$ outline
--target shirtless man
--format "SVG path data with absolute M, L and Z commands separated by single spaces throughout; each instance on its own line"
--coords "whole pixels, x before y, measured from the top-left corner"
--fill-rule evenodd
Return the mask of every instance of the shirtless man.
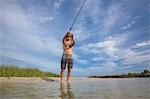
M 64 36 L 63 41 L 63 51 L 64 49 L 63 54 L 61 61 L 61 74 L 60 72 L 61 78 L 61 82 L 65 81 L 64 80 L 64 71 L 66 67 L 66 63 L 68 65 L 68 69 L 67 82 L 71 81 L 70 80 L 70 74 L 71 70 L 73 67 L 72 52 L 73 47 L 75 43 L 73 36 L 73 34 L 69 32 L 66 32 L 68 33 Z

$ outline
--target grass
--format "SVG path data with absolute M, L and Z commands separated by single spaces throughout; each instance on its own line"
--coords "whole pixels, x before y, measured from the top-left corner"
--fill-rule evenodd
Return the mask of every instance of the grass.
M 49 72 L 45 72 L 40 70 L 36 68 L 21 68 L 21 67 L 17 65 L 7 64 L 0 64 L 0 77 L 59 77 L 59 75 L 54 73 Z

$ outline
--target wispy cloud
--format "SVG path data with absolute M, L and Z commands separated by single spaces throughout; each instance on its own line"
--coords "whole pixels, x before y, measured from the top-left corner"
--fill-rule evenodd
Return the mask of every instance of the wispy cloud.
M 53 61 L 49 60 L 45 58 L 34 56 L 30 54 L 21 52 L 15 52 L 7 50 L 5 51 L 2 52 L 4 53 L 0 53 L 0 57 L 1 56 L 13 59 L 18 61 L 22 61 L 32 65 L 35 65 L 39 68 L 46 71 L 48 70 L 51 71 L 55 72 L 58 70 L 53 71 L 55 67 L 55 70 L 59 64 Z
M 113 66 L 111 67 L 116 68 L 116 66 L 123 65 L 121 66 L 129 65 L 138 64 L 136 65 L 141 64 L 145 62 L 146 62 L 148 66 L 148 64 L 150 57 L 149 58 L 150 54 L 148 51 L 147 45 L 148 46 L 149 46 L 147 41 L 145 44 L 145 41 L 141 43 L 137 43 L 137 44 L 130 47 L 124 48 L 123 48 L 119 46 L 123 45 L 127 43 L 124 41 L 128 41 L 127 36 L 121 37 L 117 36 L 119 37 L 111 37 L 105 38 L 107 39 L 101 42 L 93 43 L 92 43 L 85 45 L 81 46 L 81 48 L 82 50 L 87 52 L 90 53 L 95 54 L 95 55 L 91 60 L 95 62 L 99 62 L 99 61 L 103 63 L 98 63 L 99 65 L 106 64 L 103 66 Z M 139 51 L 134 50 L 136 49 L 131 49 L 136 46 L 137 49 L 137 45 L 140 46 L 138 45 L 142 46 L 147 48 Z M 117 60 L 119 62 L 121 59 L 121 63 L 117 64 Z M 112 64 L 109 64 L 110 63 Z
M 137 16 L 135 17 L 128 22 L 127 24 L 122 27 L 122 30 L 125 30 L 129 28 L 136 23 L 139 18 L 139 16 Z
M 150 46 L 150 40 L 146 41 L 145 41 L 138 43 L 137 42 L 135 46 L 132 47 L 134 48 L 138 48 L 148 46 Z
M 123 15 L 124 17 L 125 11 L 123 14 L 122 10 L 122 6 L 119 4 L 115 4 L 109 7 L 106 15 L 104 20 L 103 27 L 103 32 L 105 33 L 109 33 L 110 31 L 116 24 L 119 20 L 120 19 L 121 19 Z
M 45 21 L 52 20 L 52 17 L 47 18 L 45 17 L 39 17 L 35 15 L 37 14 L 27 14 L 19 5 L 17 1 L 15 4 L 8 4 L 7 1 L 5 1 L 3 5 L 9 5 L 5 7 L 3 7 L 3 12 L 2 10 L 3 16 L 0 16 L 1 20 L 0 21 L 2 25 L 3 23 L 3 27 L 7 28 L 7 30 L 2 30 L 0 35 L 2 36 L 1 41 L 0 52 L 1 56 L 2 56 L 20 61 L 22 61 L 39 66 L 39 68 L 43 69 L 47 67 L 48 68 L 53 68 L 58 66 L 58 64 L 57 60 L 52 59 L 54 58 L 58 58 L 60 57 L 62 53 L 61 46 L 61 41 L 58 40 L 54 35 L 52 36 L 41 36 L 41 33 L 45 34 L 46 30 L 45 32 L 40 25 L 41 20 Z M 43 57 L 44 56 L 51 56 L 51 58 Z M 35 20 L 33 20 L 37 18 L 39 18 L 39 21 Z M 56 49 L 57 47 L 57 51 Z M 36 52 L 36 56 L 35 54 Z
M 150 59 L 149 47 L 150 43 L 149 39 L 148 22 L 148 0 L 142 1 L 133 0 L 131 3 L 129 0 L 121 1 L 110 1 L 108 2 L 104 0 L 87 0 L 83 9 L 72 31 L 76 40 L 76 44 L 73 50 L 73 56 L 75 65 L 73 73 L 75 75 L 109 74 L 113 73 L 129 71 L 137 71 L 146 68 L 148 68 Z M 14 1 L 6 0 L 0 0 L 0 40 L 0 57 L 4 57 L 9 60 L 13 60 L 13 63 L 20 61 L 23 63 L 35 64 L 39 68 L 45 70 L 51 70 L 55 72 L 58 72 L 60 68 L 60 60 L 62 53 L 62 42 L 63 33 L 67 25 L 69 25 L 75 16 L 84 0 L 73 0 L 70 4 L 70 0 L 43 0 L 45 1 L 37 0 L 36 2 L 23 0 L 25 1 L 12 0 Z M 134 70 L 132 66 L 137 66 Z M 0 60 L 1 63 L 4 62 Z
M 55 12 L 53 13 L 58 13 L 58 10 L 64 1 L 65 0 L 54 0 L 53 5 L 53 9 L 51 9 Z
M 73 59 L 79 63 L 82 64 L 87 64 L 88 62 L 88 61 L 80 58 L 78 54 L 73 53 Z
M 82 49 L 86 51 L 92 52 L 93 53 L 97 53 L 95 54 L 100 53 L 101 53 L 105 52 L 106 54 L 111 55 L 119 50 L 117 47 L 118 46 L 122 44 L 126 41 L 126 36 L 121 35 L 123 36 L 121 37 L 118 36 L 114 37 L 110 36 L 105 39 L 104 41 L 100 41 L 95 43 L 91 43 L 81 46 L 81 50 Z

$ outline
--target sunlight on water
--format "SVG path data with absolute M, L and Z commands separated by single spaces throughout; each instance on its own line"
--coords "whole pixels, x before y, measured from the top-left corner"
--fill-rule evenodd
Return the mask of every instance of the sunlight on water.
M 62 84 L 58 82 L 54 82 L 46 81 L 43 80 L 34 82 L 35 81 L 22 82 L 18 81 L 14 82 L 8 81 L 0 81 L 0 99 L 150 99 L 150 86 L 149 88 L 150 83 L 150 79 L 148 78 L 136 78 L 132 79 L 120 79 L 100 80 L 89 80 L 91 79 L 83 80 L 74 80 L 70 83 L 66 83 Z

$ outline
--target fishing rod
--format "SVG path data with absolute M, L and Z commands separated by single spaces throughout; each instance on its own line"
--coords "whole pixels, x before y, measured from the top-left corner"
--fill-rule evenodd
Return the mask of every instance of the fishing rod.
M 70 31 L 71 31 L 75 23 L 81 12 L 81 10 L 82 10 L 84 5 L 87 0 L 84 0 L 83 4 L 81 6 L 80 10 L 79 10 L 77 15 L 74 20 L 69 30 Z

